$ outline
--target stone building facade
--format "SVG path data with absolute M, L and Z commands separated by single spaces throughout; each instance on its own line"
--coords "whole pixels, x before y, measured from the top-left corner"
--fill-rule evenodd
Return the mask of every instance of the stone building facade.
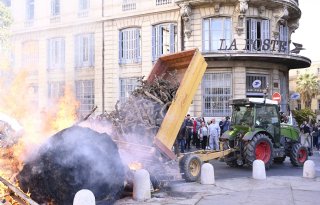
M 34 85 L 39 102 L 39 107 L 48 105 L 50 93 L 59 93 L 59 84 L 49 84 L 56 82 L 63 81 L 72 85 L 78 94 L 81 103 L 86 104 L 83 108 L 82 113 L 88 112 L 90 106 L 97 105 L 100 113 L 104 110 L 111 111 L 118 100 L 123 101 L 137 85 L 137 78 L 148 75 L 158 57 L 170 53 L 195 48 L 199 49 L 205 57 L 208 63 L 208 67 L 189 110 L 190 114 L 194 116 L 215 117 L 219 118 L 230 114 L 229 98 L 263 97 L 262 90 L 268 86 L 270 97 L 275 91 L 282 94 L 281 107 L 285 108 L 288 101 L 289 92 L 288 73 L 290 69 L 308 67 L 311 63 L 309 59 L 299 55 L 291 53 L 290 43 L 291 35 L 298 27 L 301 14 L 297 0 L 273 0 L 269 1 L 257 0 L 114 0 L 99 1 L 87 0 L 73 0 L 67 1 L 51 0 L 26 0 L 25 5 L 12 0 L 11 8 L 28 11 L 30 1 L 34 7 L 33 21 L 27 19 L 29 14 L 17 15 L 13 30 L 13 38 L 15 53 L 19 53 L 15 58 L 16 66 L 22 68 L 24 60 L 24 46 L 29 49 L 38 50 L 37 55 L 33 56 L 28 52 L 27 59 L 37 59 L 37 68 L 30 80 L 30 85 Z M 49 65 L 59 52 L 64 57 L 62 61 Z M 87 4 L 87 12 L 82 13 L 78 10 Z M 258 81 L 262 84 L 259 88 L 254 88 L 252 84 Z M 57 8 L 61 12 L 56 18 L 53 14 Z M 35 48 L 27 43 L 36 42 Z M 56 2 L 59 2 L 59 7 L 55 7 Z

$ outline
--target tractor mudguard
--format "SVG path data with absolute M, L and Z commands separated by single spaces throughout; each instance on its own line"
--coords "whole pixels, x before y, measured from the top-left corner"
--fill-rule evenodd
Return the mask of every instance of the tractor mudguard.
M 244 141 L 248 141 L 252 140 L 252 139 L 256 134 L 262 132 L 260 133 L 265 133 L 269 136 L 272 136 L 270 133 L 263 129 L 256 129 L 253 131 L 247 132 L 242 139 Z
M 225 132 L 221 135 L 220 139 L 221 138 L 222 139 L 231 140 L 233 137 L 234 139 L 234 137 L 231 132 L 233 132 L 229 130 Z

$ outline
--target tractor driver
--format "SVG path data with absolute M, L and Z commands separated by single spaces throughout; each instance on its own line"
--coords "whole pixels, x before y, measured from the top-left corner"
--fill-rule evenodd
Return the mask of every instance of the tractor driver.
M 246 107 L 246 110 L 241 120 L 239 121 L 245 124 L 251 125 L 253 120 L 253 118 L 252 107 Z

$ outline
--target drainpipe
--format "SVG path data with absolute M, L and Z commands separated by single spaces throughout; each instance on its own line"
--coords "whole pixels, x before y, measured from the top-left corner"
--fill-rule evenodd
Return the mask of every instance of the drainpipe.
M 104 36 L 105 33 L 104 28 L 104 19 L 102 22 L 102 113 L 104 113 L 105 109 L 105 75 L 104 58 L 105 47 Z M 104 16 L 104 0 L 102 0 L 102 20 Z

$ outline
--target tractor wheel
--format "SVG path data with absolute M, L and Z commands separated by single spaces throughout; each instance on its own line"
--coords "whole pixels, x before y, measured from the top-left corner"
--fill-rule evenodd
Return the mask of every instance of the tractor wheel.
M 285 161 L 286 157 L 286 156 L 282 157 L 278 157 L 274 158 L 273 162 L 274 160 L 274 163 L 279 164 L 281 164 Z
M 301 143 L 296 143 L 294 144 L 293 145 L 290 154 L 290 160 L 292 164 L 292 165 L 297 166 L 303 166 L 304 162 L 308 159 L 308 149 L 300 144 Z
M 181 160 L 179 164 L 180 164 L 180 173 L 182 173 L 182 178 L 183 178 L 188 182 L 193 182 L 197 181 L 200 176 L 202 162 L 200 158 L 197 156 L 193 154 L 186 154 Z
M 254 136 L 250 142 L 248 142 L 244 148 L 244 156 L 246 164 L 250 166 L 252 166 L 254 160 L 259 159 L 257 160 L 261 160 L 265 163 L 265 167 L 268 168 L 270 167 L 273 161 L 273 146 L 271 141 L 266 134 L 258 134 Z

